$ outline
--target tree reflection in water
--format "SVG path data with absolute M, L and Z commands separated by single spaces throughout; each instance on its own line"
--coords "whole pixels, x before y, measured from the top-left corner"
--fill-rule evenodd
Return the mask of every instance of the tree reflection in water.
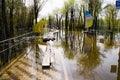
M 104 44 L 106 49 L 109 49 L 113 47 L 114 46 L 114 42 L 113 35 L 107 34 L 106 37 L 105 43 Z M 111 39 L 111 37 L 112 37 L 112 38 Z
M 99 51 L 99 49 L 96 44 L 97 43 L 96 36 L 97 35 L 85 35 L 84 38 L 83 48 L 81 53 L 78 54 L 80 54 L 78 58 L 77 57 L 78 67 L 80 71 L 81 75 L 84 75 L 84 77 L 89 78 L 87 77 L 91 78 L 89 77 L 94 78 L 93 73 L 95 68 L 100 65 L 101 61 L 101 57 L 100 59 L 101 56 L 104 57 L 103 54 L 102 55 Z
M 62 44 L 63 49 L 64 47 L 64 52 L 65 56 L 69 59 L 75 59 L 73 58 L 77 59 L 77 62 L 80 73 L 86 77 L 90 77 L 94 76 L 92 74 L 94 69 L 101 63 L 101 58 L 99 57 L 103 56 L 99 51 L 99 49 L 96 44 L 97 43 L 96 36 L 97 35 L 92 36 L 94 35 L 90 36 L 92 35 L 84 35 L 84 32 L 83 34 L 79 32 L 76 32 L 74 35 L 69 32 L 66 40 L 68 41 L 63 41 Z
M 82 33 L 75 31 L 77 32 L 68 31 L 66 35 L 64 36 L 66 36 L 65 41 L 62 42 L 62 46 L 64 50 L 64 55 L 69 59 L 74 59 L 75 55 L 79 52 L 77 51 L 80 51 L 81 37 L 82 39 L 81 34 Z
M 109 61 L 109 59 L 104 56 L 108 55 L 103 52 L 106 52 L 107 53 L 107 51 L 111 50 L 114 46 L 115 48 L 115 44 L 114 40 L 115 41 L 113 37 L 113 34 L 112 37 L 109 33 L 104 39 L 104 37 L 101 39 L 97 40 L 99 36 L 100 35 L 89 35 L 79 32 L 75 31 L 77 32 L 70 33 L 72 32 L 67 32 L 65 41 L 62 42 L 62 46 L 64 49 L 64 55 L 69 59 L 73 59 L 75 60 L 76 58 L 77 64 L 77 70 L 79 70 L 80 75 L 83 76 L 85 77 L 83 78 L 88 78 L 90 80 L 92 79 L 93 80 L 95 79 L 95 74 L 97 67 L 100 67 L 99 69 L 104 69 L 108 66 L 105 65 L 102 67 L 99 66 L 103 63 L 104 63 L 103 61 L 108 59 Z M 118 79 L 116 80 L 120 80 L 120 60 L 119 58 L 118 65 Z M 98 73 L 102 75 L 102 73 L 105 73 L 103 72 L 99 72 L 98 70 Z M 103 45 L 103 49 L 101 45 L 98 44 L 102 44 Z M 106 73 L 110 73 L 108 72 L 106 71 Z M 108 53 L 109 54 L 109 51 Z M 112 55 L 112 52 L 111 53 Z M 109 80 L 109 77 L 108 78 Z

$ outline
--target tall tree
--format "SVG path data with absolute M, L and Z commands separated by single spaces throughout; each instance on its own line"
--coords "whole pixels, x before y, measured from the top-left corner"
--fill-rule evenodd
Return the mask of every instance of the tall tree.
M 9 25 L 10 23 L 10 37 L 14 37 L 14 30 L 13 17 L 14 4 L 14 0 L 8 0 L 9 8 L 8 6 L 9 10 L 9 20 L 10 18 L 9 23 L 10 21 Z
M 7 16 L 6 11 L 6 0 L 2 0 L 1 6 L 2 10 L 2 25 L 4 38 L 5 39 L 9 38 L 9 30 L 7 21 L 7 17 L 6 14 Z
M 34 20 L 35 18 L 35 23 L 37 23 L 37 17 L 38 19 L 39 10 L 40 12 L 43 6 L 44 6 L 47 1 L 48 0 L 34 0 L 34 18 L 35 16 Z
M 69 9 L 69 3 L 67 2 L 64 3 L 63 14 L 65 14 L 65 29 L 67 32 L 68 28 L 69 18 L 68 19 Z
M 119 24 L 117 22 L 117 16 L 118 12 L 115 7 L 116 6 L 111 5 L 110 4 L 108 8 L 107 6 L 106 13 L 106 20 L 108 24 L 108 30 L 112 30 L 110 29 L 114 30 L 115 26 L 115 24 Z
M 61 24 L 63 16 L 63 14 L 62 14 L 60 9 L 56 9 L 55 11 L 54 9 L 55 21 L 56 24 L 54 25 L 58 27 L 55 28 L 60 29 L 61 29 Z
M 27 27 L 27 30 L 31 31 L 33 26 L 34 16 L 34 11 L 33 7 L 29 7 L 30 10 L 29 11 L 27 18 L 27 25 L 26 23 Z
M 3 31 L 2 27 L 2 23 L 1 23 L 0 24 L 0 40 L 2 40 Z M 2 22 L 2 16 L 0 13 L 0 23 L 1 22 Z M 0 12 L 1 13 L 2 13 L 1 6 L 1 0 L 0 2 Z

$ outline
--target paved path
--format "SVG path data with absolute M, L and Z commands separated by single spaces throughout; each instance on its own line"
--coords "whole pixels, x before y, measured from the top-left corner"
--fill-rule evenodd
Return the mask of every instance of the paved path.
M 55 54 L 55 62 L 54 67 L 52 67 L 49 69 L 42 69 L 40 58 L 40 54 L 41 56 L 40 52 L 39 54 L 36 54 L 34 50 L 29 51 L 31 50 L 28 47 L 27 51 L 29 53 L 25 55 L 19 59 L 6 71 L 1 75 L 3 76 L 0 76 L 0 80 L 4 80 L 2 79 L 9 80 L 70 80 L 68 76 L 68 74 L 65 64 L 63 56 L 62 52 L 63 54 L 62 48 L 54 47 L 52 48 L 54 48 L 56 53 Z M 46 46 L 40 46 L 42 49 L 44 53 Z

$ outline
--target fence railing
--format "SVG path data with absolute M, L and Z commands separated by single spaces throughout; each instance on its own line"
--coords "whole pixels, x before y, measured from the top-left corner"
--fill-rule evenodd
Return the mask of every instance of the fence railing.
M 7 64 L 17 57 L 18 56 L 22 54 L 22 53 L 26 53 L 24 51 L 27 49 L 24 49 L 32 43 L 35 44 L 33 43 L 35 39 L 37 40 L 39 35 L 39 37 L 43 36 L 39 34 L 38 36 L 38 33 L 32 32 L 29 33 L 28 33 L 15 37 L 1 41 L 0 42 L 0 69 L 1 69 Z M 56 39 L 58 39 L 58 31 L 54 31 L 56 32 L 52 32 L 54 33 L 54 37 L 57 36 Z
M 32 42 L 31 39 L 32 41 L 32 36 L 34 36 L 34 33 L 32 32 L 28 33 L 12 38 L 1 41 L 0 42 L 0 69 L 10 62 L 12 61 L 10 60 L 12 60 L 21 54 L 22 54 L 25 48 L 26 47 Z

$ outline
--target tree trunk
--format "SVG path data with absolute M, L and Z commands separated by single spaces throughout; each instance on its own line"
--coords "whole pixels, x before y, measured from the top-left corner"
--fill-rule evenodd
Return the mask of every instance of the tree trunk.
M 2 10 L 2 21 L 3 31 L 4 39 L 10 38 L 9 37 L 9 29 L 7 23 L 6 10 L 6 2 L 5 4 L 6 0 L 2 0 L 2 6 L 1 4 Z
M 39 1 L 35 0 L 34 1 L 34 11 L 35 23 L 37 23 L 37 18 L 39 9 L 38 11 L 38 3 L 37 2 Z
M 67 32 L 68 28 L 68 12 L 67 10 L 65 17 L 65 29 Z
M 94 23 L 93 29 L 95 29 L 96 31 L 97 27 L 97 17 L 98 16 L 94 15 L 94 20 L 93 25 Z
M 10 19 L 10 37 L 14 37 L 14 32 L 13 19 L 13 12 L 14 4 L 13 0 L 12 1 L 12 6 L 10 8 L 10 17 L 9 15 Z
M 109 16 L 108 28 L 108 30 L 111 30 L 111 28 L 110 25 L 111 27 L 110 22 L 110 18 Z
M 36 11 L 35 16 L 35 23 L 37 23 L 37 17 L 38 13 Z

